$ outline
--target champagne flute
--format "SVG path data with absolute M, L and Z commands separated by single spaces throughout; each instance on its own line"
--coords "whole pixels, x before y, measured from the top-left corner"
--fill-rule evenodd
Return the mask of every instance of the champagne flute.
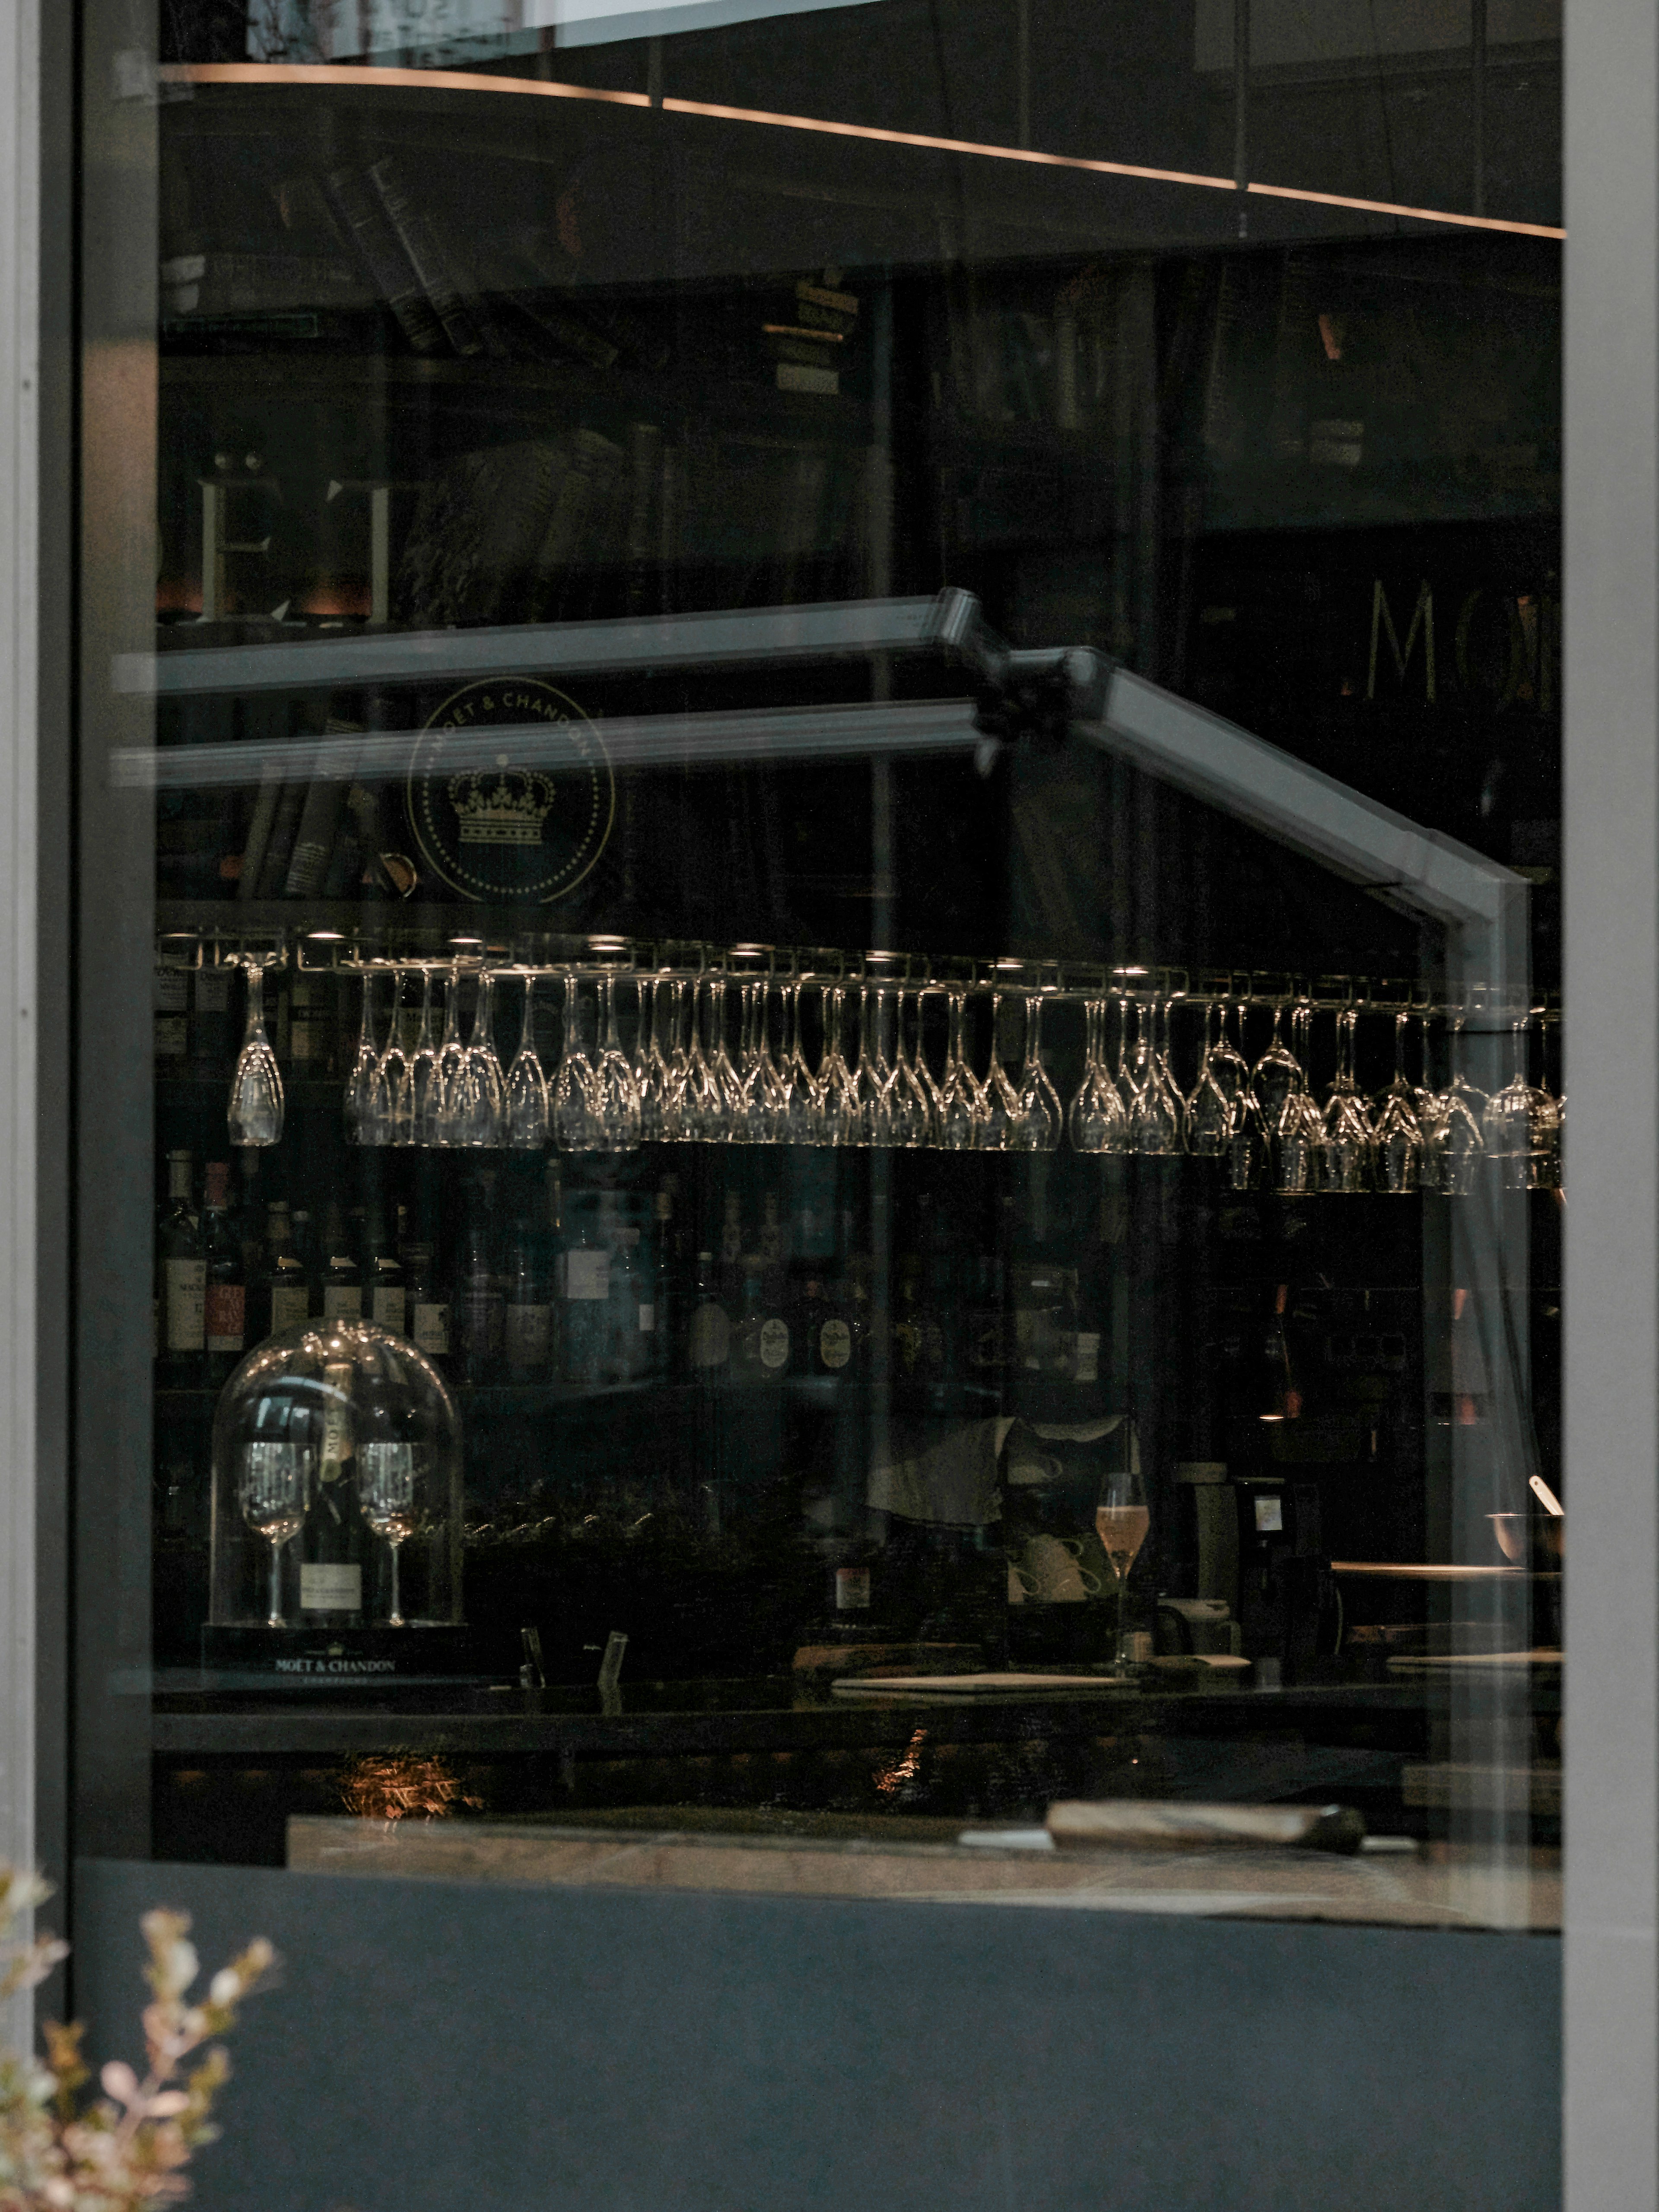
M 571 1152 L 603 1149 L 593 1108 L 593 1069 L 585 1047 L 583 1028 L 584 1015 L 576 970 L 565 971 L 562 1051 L 550 1102 L 552 1126 L 559 1145 Z
M 1127 1149 L 1128 1132 L 1122 1103 L 1104 1062 L 1104 1035 L 1107 1000 L 1097 1000 L 1085 1002 L 1085 1063 L 1083 1079 L 1069 1110 L 1069 1132 L 1073 1149 L 1083 1153 L 1117 1153 Z
M 245 1445 L 237 1486 L 238 1504 L 246 1525 L 271 1545 L 267 1627 L 280 1628 L 284 1626 L 282 1603 L 281 1570 L 283 1548 L 302 1528 L 310 1500 L 313 1459 L 310 1449 L 290 1441 L 255 1440 Z
M 410 1141 L 419 1147 L 431 1147 L 436 1141 L 436 1117 L 440 1095 L 437 1050 L 433 1038 L 432 1018 L 433 976 L 430 966 L 422 968 L 422 981 L 420 1024 L 415 1049 L 410 1059 Z
M 452 1115 L 454 1144 L 468 1149 L 494 1149 L 501 1144 L 504 1133 L 505 1085 L 492 1039 L 494 974 L 480 971 L 470 1042 L 457 1079 Z
M 846 1057 L 848 1020 L 846 989 L 839 984 L 823 988 L 824 1017 L 827 1043 L 818 1078 L 823 1108 L 826 1142 L 835 1146 L 854 1146 L 859 1142 L 859 1102 L 854 1076 Z
M 593 1117 L 603 1149 L 614 1152 L 635 1151 L 641 1142 L 641 1106 L 633 1073 L 621 1048 L 615 1001 L 615 975 L 608 970 L 601 977 L 602 1042 L 590 1090 Z
M 1416 1108 L 1414 1094 L 1405 1073 L 1405 1037 L 1410 1014 L 1402 1009 L 1395 1017 L 1394 1079 L 1376 1107 L 1374 1118 L 1379 1188 L 1391 1194 L 1409 1194 L 1418 1190 L 1424 1152 L 1424 1133 Z
M 245 1037 L 233 1079 L 228 1115 L 229 1141 L 239 1147 L 268 1148 L 278 1143 L 283 1134 L 284 1111 L 283 1086 L 275 1055 L 265 1036 L 263 1019 L 264 964 L 257 960 L 243 962 L 246 981 L 247 1004 Z
M 966 992 L 957 989 L 948 993 L 949 1042 L 945 1079 L 941 1089 L 939 1119 L 939 1144 L 943 1149 L 957 1151 L 975 1148 L 984 1110 L 983 1091 L 966 1059 L 963 1045 L 963 1026 Z
M 1134 1101 L 1129 1124 L 1130 1150 L 1141 1156 L 1166 1157 L 1180 1153 L 1183 1147 L 1184 1103 L 1170 1073 L 1168 1055 L 1169 1003 L 1153 1001 L 1139 1048 Z M 1160 1013 L 1164 1027 L 1163 1048 L 1158 1042 Z
M 546 1145 L 549 1131 L 549 1104 L 547 1086 L 535 1045 L 535 974 L 525 974 L 525 1000 L 520 1043 L 507 1073 L 506 1089 L 506 1131 L 508 1147 L 522 1151 L 536 1151 Z
M 641 1141 L 661 1141 L 667 1133 L 665 1126 L 666 1068 L 659 1049 L 655 1018 L 657 994 L 663 984 L 657 976 L 641 976 L 637 981 L 637 1026 L 632 1069 L 640 1099 Z
M 1096 1514 L 1096 1528 L 1103 1548 L 1114 1572 L 1119 1603 L 1117 1633 L 1113 1663 L 1115 1674 L 1129 1665 L 1127 1592 L 1130 1572 L 1149 1531 L 1150 1519 L 1142 1480 L 1137 1468 L 1128 1467 L 1106 1474 L 1100 1489 Z
M 662 1135 L 665 1140 L 683 1141 L 693 1135 L 686 1119 L 690 1061 L 684 1040 L 686 985 L 683 978 L 674 977 L 665 985 L 659 980 L 653 1008 L 653 1053 L 663 1067 Z
M 359 1445 L 357 1454 L 357 1492 L 363 1515 L 372 1531 L 387 1542 L 390 1553 L 390 1603 L 387 1625 L 398 1628 L 406 1625 L 400 1607 L 399 1553 L 402 1544 L 419 1529 L 415 1446 L 406 1442 L 372 1441 Z
M 374 972 L 365 969 L 362 977 L 359 1034 L 353 1064 L 347 1081 L 343 1103 L 343 1120 L 348 1143 L 364 1143 L 364 1122 L 369 1109 L 374 1074 L 379 1057 L 373 1010 Z
M 992 997 L 990 1059 L 986 1079 L 981 1087 L 982 1109 L 977 1129 L 975 1149 L 1000 1152 L 1012 1148 L 1011 1133 L 1018 1109 L 1018 1097 L 1008 1079 L 1001 1057 L 1003 995 L 994 991 Z
M 907 1054 L 904 1033 L 905 992 L 901 988 L 896 995 L 894 1067 L 890 1095 L 894 1143 L 907 1148 L 926 1147 L 933 1144 L 938 1127 L 938 1092 L 922 1052 L 921 1039 L 923 992 L 914 993 L 916 1013 L 916 1038 L 913 1054 Z
M 1025 1054 L 1015 1114 L 1010 1123 L 1009 1148 L 1026 1152 L 1051 1152 L 1059 1147 L 1064 1117 L 1057 1092 L 1042 1064 L 1041 1034 L 1042 997 L 1033 993 L 1025 1000 L 1026 1034 Z
M 453 963 L 447 981 L 444 1030 L 436 1060 L 430 1097 L 429 1120 L 433 1133 L 431 1141 L 441 1147 L 457 1144 L 453 1116 L 459 1084 L 465 1060 L 465 1048 L 461 1040 L 459 1026 L 459 968 Z
M 823 1088 L 808 1066 L 803 1045 L 800 1007 L 803 983 L 798 977 L 788 988 L 789 1047 L 783 1078 L 785 1093 L 784 1132 L 787 1142 L 817 1146 L 825 1141 Z

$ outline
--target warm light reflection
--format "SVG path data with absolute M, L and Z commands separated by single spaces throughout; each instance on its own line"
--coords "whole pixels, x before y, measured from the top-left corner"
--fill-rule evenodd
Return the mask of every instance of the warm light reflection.
M 448 1815 L 458 1805 L 477 1808 L 482 1801 L 463 1792 L 460 1784 L 441 1758 L 418 1755 L 367 1754 L 348 1759 L 340 1778 L 340 1798 L 347 1813 L 354 1817 L 382 1820 L 388 1825 L 416 1814 L 429 1820 Z
M 647 94 L 540 80 L 465 71 L 281 63 L 201 63 L 162 65 L 157 75 L 165 82 L 340 86 L 362 90 L 404 89 L 471 91 L 586 100 L 647 109 L 653 104 Z M 665 112 L 1082 172 L 1230 193 L 1237 191 L 1235 179 L 887 129 L 667 96 L 659 102 Z M 1244 189 L 1249 194 L 1428 223 L 1560 240 L 1566 235 L 1562 228 L 1251 181 Z

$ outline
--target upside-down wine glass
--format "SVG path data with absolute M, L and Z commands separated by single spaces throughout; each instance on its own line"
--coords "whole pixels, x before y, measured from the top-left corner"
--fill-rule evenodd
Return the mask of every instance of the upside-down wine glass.
M 313 1455 L 309 1448 L 289 1441 L 254 1440 L 245 1445 L 237 1487 L 238 1504 L 247 1527 L 271 1544 L 267 1627 L 283 1627 L 280 1570 L 283 1548 L 303 1526 L 310 1499 Z
M 981 1086 L 983 1106 L 976 1140 L 976 1149 L 999 1152 L 1012 1149 L 1012 1132 L 1018 1109 L 1018 1097 L 1006 1073 L 1002 1055 L 1004 1019 L 1002 994 L 992 993 L 990 1055 L 987 1076 Z
M 1015 1111 L 1009 1126 L 1009 1149 L 1027 1152 L 1050 1152 L 1058 1148 L 1065 1120 L 1058 1095 L 1042 1064 L 1041 1033 L 1042 997 L 1033 993 L 1025 999 L 1025 1051 Z
M 1186 1103 L 1187 1149 L 1197 1158 L 1218 1158 L 1226 1155 L 1231 1121 L 1231 1101 L 1215 1065 L 1211 1034 L 1212 1015 L 1219 1013 L 1224 1022 L 1224 1009 L 1207 1001 L 1203 1011 L 1204 1029 L 1200 1064 L 1195 1085 Z
M 447 1147 L 454 1142 L 451 1106 L 465 1066 L 466 1050 L 459 1034 L 460 981 L 459 963 L 453 963 L 445 984 L 445 1015 L 442 1036 L 434 1066 L 429 1096 L 428 1118 L 432 1132 L 431 1143 Z
M 604 1149 L 621 1152 L 637 1149 L 641 1141 L 641 1107 L 637 1086 L 627 1058 L 621 1048 L 615 1001 L 615 975 L 608 969 L 601 978 L 603 1039 L 591 1089 L 593 1114 Z
M 823 987 L 825 1046 L 818 1076 L 827 1143 L 838 1146 L 855 1146 L 858 1142 L 859 1106 L 855 1081 L 846 1056 L 848 1024 L 847 989 L 839 983 Z
M 983 1113 L 983 1100 L 980 1085 L 966 1060 L 963 1047 L 963 1022 L 967 993 L 958 989 L 948 994 L 949 1036 L 947 1060 L 940 1100 L 939 1140 L 942 1149 L 961 1151 L 974 1148 Z
M 1395 1073 L 1388 1090 L 1376 1103 L 1373 1115 L 1378 1188 L 1389 1194 L 1411 1194 L 1419 1189 L 1424 1152 L 1424 1132 L 1416 1108 L 1415 1096 L 1405 1071 L 1405 1038 L 1410 1015 L 1404 1009 L 1396 1014 L 1395 1028 Z
M 1474 1191 L 1484 1149 L 1485 1095 L 1464 1077 L 1461 1066 L 1464 1017 L 1460 1010 L 1452 1018 L 1446 1039 L 1449 1077 L 1444 1090 L 1432 1099 L 1425 1125 L 1425 1183 L 1448 1195 L 1468 1195 Z
M 1281 1104 L 1273 1128 L 1274 1187 L 1280 1197 L 1304 1196 L 1317 1189 L 1319 1158 L 1326 1127 L 1308 1085 L 1307 1064 L 1311 1057 L 1311 1006 L 1298 1003 L 1292 1014 L 1292 1038 L 1301 1049 L 1286 1055 L 1296 1073 Z M 1284 1071 L 1275 1065 L 1267 1079 L 1276 1088 Z M 1255 1079 L 1258 1086 L 1262 1080 L 1262 1064 L 1258 1065 Z
M 1376 1135 L 1354 1079 L 1354 1056 L 1358 1011 L 1351 1006 L 1339 1013 L 1337 1027 L 1338 1062 L 1336 1074 L 1324 1109 L 1318 1156 L 1318 1187 L 1322 1192 L 1336 1194 L 1360 1193 L 1370 1188 Z
M 436 1112 L 439 1098 L 437 1053 L 432 1029 L 433 975 L 429 965 L 422 969 L 422 985 L 419 1026 L 415 1048 L 410 1058 L 410 1141 L 416 1146 L 429 1147 L 436 1141 Z
M 546 1146 L 550 1121 L 548 1088 L 535 1044 L 537 976 L 532 973 L 525 974 L 525 998 L 520 1042 L 506 1079 L 506 1133 L 508 1148 L 522 1151 L 537 1151 Z
M 803 1042 L 801 1015 L 802 980 L 797 977 L 785 988 L 789 1042 L 782 1077 L 784 1093 L 784 1138 L 790 1144 L 816 1146 L 825 1141 L 822 1091 L 807 1062 Z
M 1512 1071 L 1510 1081 L 1488 1100 L 1482 1121 L 1486 1152 L 1498 1162 L 1505 1187 L 1515 1189 L 1559 1188 L 1560 1120 L 1559 1108 L 1547 1091 L 1530 1085 L 1527 1073 L 1528 1015 L 1523 1015 L 1512 1024 Z
M 345 1087 L 343 1111 L 347 1141 L 355 1145 L 364 1143 L 363 1125 L 368 1109 L 374 1069 L 379 1059 L 372 1004 L 374 973 L 368 969 L 362 972 L 358 1037 L 353 1063 Z
M 1135 1154 L 1164 1158 L 1181 1152 L 1183 1143 L 1184 1104 L 1172 1079 L 1168 1059 L 1170 1004 L 1153 1001 L 1149 1010 L 1150 1018 L 1142 1038 L 1133 1109 L 1130 1118 L 1130 1146 Z M 1158 1044 L 1161 1014 L 1163 1042 Z
M 1127 1148 L 1127 1131 L 1124 1109 L 1104 1062 L 1104 1028 L 1107 1002 L 1103 999 L 1085 1001 L 1085 1057 L 1084 1074 L 1068 1112 L 1068 1129 L 1073 1149 L 1085 1154 L 1118 1152 Z
M 281 1141 L 284 1115 L 283 1087 L 276 1057 L 266 1037 L 263 1020 L 264 965 L 256 960 L 245 961 L 247 1004 L 244 1041 L 232 1081 L 228 1115 L 229 1141 L 236 1146 L 267 1149 Z
M 562 1049 L 550 1099 L 550 1121 L 557 1142 L 566 1151 L 584 1152 L 601 1149 L 592 1104 L 592 1066 L 586 1050 L 583 1030 L 584 1012 L 576 971 L 573 968 L 564 972 Z

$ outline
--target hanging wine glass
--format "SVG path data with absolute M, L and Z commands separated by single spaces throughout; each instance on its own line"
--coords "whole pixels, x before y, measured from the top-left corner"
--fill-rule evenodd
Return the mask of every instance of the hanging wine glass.
M 1116 1153 L 1127 1149 L 1128 1129 L 1121 1101 L 1104 1063 L 1104 1034 L 1107 1001 L 1099 999 L 1085 1002 L 1085 1060 L 1083 1078 L 1069 1109 L 1068 1127 L 1073 1148 L 1082 1153 Z
M 982 1090 L 965 1057 L 963 1035 L 966 993 L 957 988 L 948 993 L 949 1035 L 945 1076 L 940 1089 L 939 1142 L 942 1149 L 961 1151 L 975 1148 L 984 1109 Z
M 409 1442 L 367 1441 L 358 1447 L 356 1490 L 363 1516 L 373 1533 L 387 1543 L 390 1553 L 390 1599 L 386 1625 L 396 1628 L 406 1626 L 401 1609 L 399 1583 L 399 1552 L 404 1542 L 419 1531 L 422 1519 L 417 1499 L 416 1447 Z
M 353 1144 L 364 1143 L 363 1124 L 369 1108 L 374 1073 L 379 1057 L 373 1011 L 374 972 L 366 969 L 362 973 L 358 1039 L 343 1097 L 343 1113 L 347 1141 Z
M 1275 1189 L 1281 1197 L 1304 1196 L 1318 1188 L 1319 1157 L 1325 1134 L 1325 1125 L 1308 1086 L 1307 1063 L 1311 1056 L 1312 1008 L 1300 1003 L 1292 1014 L 1292 1037 L 1299 1049 L 1285 1055 L 1294 1072 L 1294 1079 L 1285 1093 L 1273 1127 L 1272 1148 Z M 1277 1062 L 1270 1067 L 1267 1080 L 1276 1089 L 1283 1071 Z M 1254 1073 L 1259 1097 L 1263 1069 L 1273 1048 Z
M 1512 1024 L 1512 1072 L 1510 1080 L 1488 1101 L 1482 1118 L 1486 1152 L 1498 1161 L 1505 1187 L 1513 1189 L 1556 1188 L 1559 1182 L 1560 1115 L 1555 1102 L 1547 1091 L 1530 1085 L 1527 1073 L 1528 1016 L 1523 1016 Z
M 1011 1118 L 1008 1145 L 1010 1150 L 1047 1152 L 1058 1148 L 1065 1120 L 1058 1095 L 1042 1064 L 1041 1035 L 1042 997 L 1031 993 L 1025 1000 L 1026 1040 L 1024 1058 L 1014 1113 Z
M 1417 1112 L 1415 1096 L 1405 1072 L 1405 1037 L 1410 1014 L 1403 1010 L 1396 1015 L 1395 1030 L 1395 1073 L 1388 1090 L 1376 1103 L 1374 1114 L 1377 1176 L 1380 1188 L 1389 1194 L 1411 1194 L 1419 1188 L 1424 1152 L 1424 1132 Z
M 724 970 L 716 970 L 708 978 L 706 997 L 708 1029 L 705 1042 L 705 1055 L 708 1071 L 717 1102 L 714 1118 L 721 1141 L 740 1141 L 746 1109 L 742 1085 L 730 1054 L 727 1039 L 730 977 Z
M 550 1097 L 550 1121 L 557 1144 L 568 1152 L 587 1152 L 603 1148 L 593 1108 L 593 1067 L 586 1048 L 585 1012 L 575 969 L 565 970 L 561 1057 Z
M 836 1146 L 855 1146 L 859 1141 L 859 1103 L 854 1078 L 847 1059 L 849 1024 L 848 1007 L 848 995 L 844 986 L 837 984 L 823 987 L 826 1046 L 818 1076 L 827 1142 Z
M 442 1036 L 436 1059 L 429 1097 L 428 1118 L 432 1133 L 430 1141 L 437 1146 L 449 1146 L 458 1142 L 453 1115 L 466 1051 L 461 1038 L 459 1022 L 460 989 L 459 963 L 452 963 L 445 986 L 445 1016 Z
M 636 979 L 636 1028 L 631 1069 L 641 1104 L 641 1134 L 642 1142 L 659 1142 L 663 1136 L 663 1080 L 665 1072 L 657 1054 L 653 1018 L 658 978 L 642 975 Z
M 788 1023 L 789 1046 L 783 1074 L 785 1140 L 792 1144 L 820 1145 L 825 1141 L 823 1091 L 820 1083 L 808 1066 L 803 1043 L 801 1021 L 802 981 L 796 979 L 787 988 L 786 996 Z
M 1339 1013 L 1337 1029 L 1338 1068 L 1322 1115 L 1323 1128 L 1318 1152 L 1318 1188 L 1328 1194 L 1358 1194 L 1371 1188 L 1376 1134 L 1354 1079 L 1354 1054 L 1358 1013 L 1351 1006 Z
M 1305 1089 L 1305 1075 L 1294 1051 L 1286 1048 L 1281 1036 L 1283 1001 L 1273 1005 L 1272 1033 L 1268 1045 L 1251 1073 L 1251 1087 L 1265 1127 L 1276 1132 L 1287 1100 L 1294 1094 Z
M 744 1039 L 742 1060 L 743 1115 L 750 1142 L 766 1144 L 783 1142 L 787 1103 L 786 1088 L 771 1054 L 769 1034 L 769 984 L 763 978 L 744 983 Z
M 886 987 L 866 983 L 861 988 L 860 997 L 860 1031 L 858 1059 L 854 1079 L 858 1107 L 860 1145 L 884 1149 L 894 1145 L 890 1094 L 892 1070 L 885 1054 Z
M 1433 1098 L 1425 1126 L 1425 1183 L 1447 1195 L 1468 1195 L 1474 1191 L 1484 1149 L 1484 1121 L 1486 1097 L 1464 1077 L 1461 1068 L 1463 1017 L 1461 1012 L 1454 1017 L 1447 1038 L 1448 1063 L 1452 1072 L 1444 1090 Z
M 622 1152 L 636 1149 L 641 1142 L 641 1109 L 637 1086 L 625 1054 L 622 1051 L 616 1011 L 614 974 L 605 971 L 600 983 L 603 1028 L 601 1048 L 591 1086 L 592 1112 L 605 1150 Z
M 547 1085 L 536 1048 L 536 975 L 525 975 L 525 999 L 520 1044 L 507 1073 L 506 1086 L 506 1133 L 508 1148 L 522 1151 L 538 1151 L 547 1144 L 550 1124 L 550 1107 Z
M 276 1060 L 265 1036 L 263 1018 L 264 965 L 256 960 L 243 962 L 246 984 L 246 1016 L 244 1040 L 231 1085 L 228 1115 L 229 1142 L 240 1147 L 269 1148 L 281 1141 L 284 1119 L 284 1091 Z
M 433 976 L 429 966 L 422 969 L 422 984 L 419 1027 L 415 1048 L 410 1058 L 410 1141 L 416 1146 L 429 1147 L 436 1142 L 436 1112 L 439 1098 L 438 1060 L 432 1025 Z
M 684 979 L 676 977 L 665 982 L 659 979 L 653 1009 L 653 1053 L 662 1067 L 662 1136 L 665 1141 L 684 1141 L 691 1133 L 687 1122 L 686 1095 L 690 1067 L 684 1037 L 687 986 Z
M 237 1484 L 237 1502 L 246 1525 L 271 1545 L 266 1626 L 279 1629 L 284 1626 L 282 1596 L 282 1551 L 303 1526 L 311 1499 L 313 1454 L 309 1448 L 293 1442 L 256 1440 L 245 1444 Z
M 1186 1106 L 1187 1148 L 1195 1158 L 1224 1158 L 1227 1153 L 1234 1103 L 1215 1065 L 1211 1035 L 1212 1014 L 1224 1018 L 1224 1010 L 1210 1002 L 1204 1006 L 1203 1046 L 1198 1078 Z M 1217 1020 L 1218 1031 L 1222 1028 L 1222 1020 Z
M 1236 1008 L 1239 1042 L 1237 1050 L 1227 1043 L 1224 1012 L 1221 1042 L 1212 1060 L 1212 1071 L 1224 1088 L 1233 1080 L 1227 1148 L 1227 1177 L 1230 1188 L 1237 1194 L 1254 1189 L 1261 1180 L 1268 1153 L 1268 1133 L 1261 1106 L 1254 1090 L 1249 1064 L 1243 1050 L 1246 1003 L 1240 1000 Z
M 1145 1049 L 1142 1030 L 1143 1016 L 1140 1003 L 1127 993 L 1117 994 L 1118 1025 L 1116 1062 L 1112 1080 L 1121 1106 L 1126 1132 L 1131 1128 L 1144 1065 Z
M 907 1054 L 905 1038 L 905 992 L 901 988 L 896 994 L 893 1075 L 890 1089 L 890 1117 L 894 1145 L 908 1149 L 932 1146 L 937 1131 L 937 1091 L 921 1050 L 922 993 L 914 993 L 916 1014 L 916 1037 L 914 1055 Z
M 1169 1001 L 1152 1003 L 1139 1056 L 1134 1104 L 1130 1118 L 1130 1147 L 1138 1155 L 1157 1157 L 1177 1154 L 1183 1149 L 1184 1105 L 1170 1070 L 1168 1054 Z M 1162 1020 L 1163 1045 L 1159 1046 L 1159 1017 Z
M 469 1047 L 457 1081 L 457 1097 L 453 1115 L 456 1144 L 469 1149 L 493 1149 L 502 1145 L 505 1131 L 505 1083 L 493 1040 L 493 973 L 480 971 Z
M 975 1148 L 994 1152 L 1012 1149 L 1012 1132 L 1018 1109 L 1018 1097 L 1007 1075 L 1003 1058 L 1004 1036 L 1003 994 L 993 992 L 991 1007 L 991 1050 L 986 1079 L 981 1086 L 981 1109 Z

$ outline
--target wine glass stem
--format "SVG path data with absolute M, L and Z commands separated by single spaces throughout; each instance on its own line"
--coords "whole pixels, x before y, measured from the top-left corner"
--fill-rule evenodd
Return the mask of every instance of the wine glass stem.
M 399 1558 L 400 1546 L 398 1540 L 392 1540 L 389 1545 L 391 1572 L 391 1601 L 388 1619 L 390 1626 L 401 1627 L 405 1625 L 400 1606 L 399 1572 Z
M 282 1610 L 281 1585 L 281 1558 L 283 1547 L 281 1540 L 272 1540 L 270 1573 L 270 1599 L 267 1627 L 279 1628 L 284 1626 Z
M 1113 1664 L 1114 1673 L 1119 1672 L 1129 1663 L 1127 1597 L 1127 1570 L 1117 1570 L 1114 1562 L 1117 1583 L 1118 1608 L 1117 1629 Z

